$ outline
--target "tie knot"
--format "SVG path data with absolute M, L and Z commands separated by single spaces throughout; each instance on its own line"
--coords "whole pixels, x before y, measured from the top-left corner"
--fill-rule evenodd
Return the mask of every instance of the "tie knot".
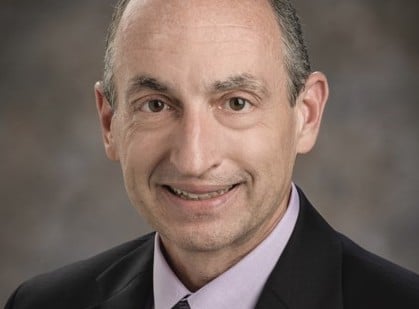
M 187 301 L 188 300 L 182 300 L 178 302 L 172 309 L 190 309 L 190 307 Z

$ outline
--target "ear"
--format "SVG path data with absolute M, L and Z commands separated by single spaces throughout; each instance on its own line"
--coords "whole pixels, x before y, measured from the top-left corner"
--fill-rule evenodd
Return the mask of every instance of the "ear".
M 114 117 L 114 111 L 109 102 L 104 95 L 103 86 L 103 82 L 97 82 L 94 87 L 96 101 L 96 105 L 100 122 L 102 133 L 103 140 L 107 157 L 111 160 L 119 160 L 117 149 L 113 135 L 112 130 L 112 122 Z
M 316 141 L 320 126 L 324 109 L 329 93 L 329 89 L 326 76 L 320 72 L 313 72 L 308 78 L 305 84 L 305 88 L 304 89 L 297 99 L 296 106 L 298 117 L 297 148 L 297 153 L 307 153 L 312 149 Z

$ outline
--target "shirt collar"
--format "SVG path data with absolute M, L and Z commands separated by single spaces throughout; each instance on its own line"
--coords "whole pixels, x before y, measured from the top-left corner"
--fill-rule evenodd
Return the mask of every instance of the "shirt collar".
M 268 237 L 253 250 L 235 265 L 225 272 L 194 293 L 191 293 L 180 281 L 167 263 L 162 253 L 158 235 L 155 238 L 155 243 L 153 271 L 154 309 L 164 309 L 171 308 L 181 299 L 186 295 L 190 294 L 188 301 L 192 309 L 227 308 L 254 308 L 266 281 L 282 253 L 291 235 L 296 223 L 299 211 L 299 199 L 296 187 L 292 184 L 291 195 L 287 209 L 283 217 Z

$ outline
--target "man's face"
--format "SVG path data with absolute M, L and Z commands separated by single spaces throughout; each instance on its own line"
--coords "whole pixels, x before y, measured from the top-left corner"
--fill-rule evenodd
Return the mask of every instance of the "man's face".
M 137 209 L 161 235 L 164 242 L 186 250 L 205 251 L 232 249 L 245 244 L 255 245 L 265 237 L 281 217 L 288 202 L 292 172 L 298 144 L 298 114 L 288 100 L 280 31 L 268 1 L 190 1 L 176 0 L 132 1 L 126 8 L 115 42 L 116 46 L 114 71 L 118 100 L 116 110 L 111 122 L 109 156 L 120 161 L 129 198 Z

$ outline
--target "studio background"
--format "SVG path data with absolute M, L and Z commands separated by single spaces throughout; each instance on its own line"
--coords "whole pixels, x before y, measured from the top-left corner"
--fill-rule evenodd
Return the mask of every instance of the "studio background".
M 127 201 L 118 164 L 107 160 L 104 154 L 93 94 L 94 81 L 101 79 L 105 30 L 109 22 L 114 0 L 35 1 L 23 0 L 19 1 L 3 0 L 0 4 L 0 291 L 0 307 L 4 304 L 9 294 L 25 279 L 79 259 L 85 258 L 150 230 Z M 296 4 L 302 18 L 314 68 L 326 73 L 330 81 L 331 95 L 326 110 L 318 144 L 312 153 L 298 159 L 295 179 L 318 209 L 332 225 L 368 249 L 419 273 L 419 206 L 417 199 L 419 180 L 419 131 L 418 114 L 419 39 L 416 17 L 419 12 L 419 2 L 412 0 L 321 0 L 311 1 L 297 0 Z

